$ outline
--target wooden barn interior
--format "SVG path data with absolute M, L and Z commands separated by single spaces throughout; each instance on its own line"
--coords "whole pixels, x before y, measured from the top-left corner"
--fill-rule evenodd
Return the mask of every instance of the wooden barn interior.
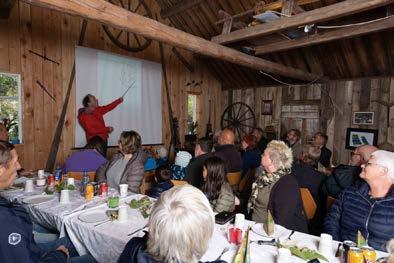
M 196 138 L 202 138 L 228 127 L 234 130 L 237 144 L 256 127 L 263 128 L 265 137 L 271 140 L 284 140 L 290 128 L 300 130 L 302 143 L 311 142 L 316 131 L 328 136 L 327 146 L 332 152 L 331 165 L 348 164 L 352 151 L 345 146 L 349 143 L 349 129 L 374 132 L 377 147 L 394 152 L 394 0 L 122 0 L 1 0 L 0 5 L 0 76 L 14 76 L 19 86 L 17 94 L 12 95 L 2 94 L 0 98 L 0 118 L 14 131 L 12 140 L 18 153 L 21 166 L 26 172 L 43 169 L 51 173 L 57 164 L 63 165 L 69 155 L 81 149 L 76 144 L 77 110 L 82 107 L 82 101 L 77 100 L 76 65 L 76 47 L 83 47 L 129 58 L 135 58 L 157 63 L 161 66 L 161 99 L 162 141 L 156 144 L 147 144 L 142 141 L 144 148 L 154 150 L 159 146 L 193 151 Z M 7 104 L 10 99 L 16 102 L 16 114 L 7 116 Z M 109 148 L 110 156 L 118 150 L 115 145 Z
M 328 145 L 333 151 L 334 164 L 348 161 L 349 152 L 343 149 L 347 127 L 379 129 L 379 143 L 392 143 L 392 108 L 394 87 L 392 62 L 394 54 L 391 1 L 365 1 L 365 5 L 359 5 L 357 1 L 302 1 L 294 7 L 293 0 L 283 6 L 280 1 L 266 1 L 265 5 L 258 1 L 207 0 L 203 1 L 143 1 L 149 12 L 151 25 L 142 23 L 139 17 L 130 17 L 127 22 L 120 19 L 120 2 L 112 1 L 117 7 L 103 1 L 65 1 L 61 3 L 49 1 L 3 1 L 0 40 L 1 72 L 20 74 L 22 81 L 21 102 L 23 106 L 23 143 L 16 146 L 23 166 L 27 169 L 37 169 L 45 167 L 65 100 L 68 102 L 56 160 L 60 164 L 72 152 L 76 120 L 75 85 L 74 81 L 68 99 L 67 92 L 74 60 L 74 48 L 78 43 L 84 17 L 88 20 L 82 46 L 157 62 L 161 61 L 158 40 L 162 41 L 173 116 L 178 118 L 180 140 L 184 142 L 187 124 L 187 94 L 197 94 L 199 99 L 197 135 L 204 136 L 209 113 L 208 108 L 211 100 L 211 120 L 214 131 L 220 129 L 222 113 L 230 105 L 236 102 L 242 102 L 248 105 L 254 113 L 256 126 L 269 129 L 277 139 L 291 127 L 301 129 L 305 140 L 310 140 L 315 131 L 324 131 L 329 137 Z M 106 24 L 141 34 L 153 40 L 146 48 L 137 52 L 128 51 L 117 46 L 108 36 L 103 28 Z M 253 21 L 254 9 L 275 10 L 298 15 L 293 17 L 284 17 L 273 24 L 263 24 L 248 27 Z M 355 125 L 352 120 L 354 111 L 371 111 L 375 113 L 373 125 Z M 162 96 L 163 142 L 168 145 L 170 141 L 170 129 L 166 96 Z M 302 27 L 311 24 L 332 26 L 367 22 L 385 17 L 388 18 L 358 26 L 329 29 L 314 28 L 306 34 Z M 263 115 L 261 109 L 264 101 L 272 101 L 272 114 Z M 295 29 L 301 37 L 291 40 L 286 35 L 286 29 Z M 41 89 L 37 82 L 42 83 L 55 100 Z M 32 53 L 45 54 L 57 64 Z M 111 10 L 110 17 L 105 16 L 106 10 Z

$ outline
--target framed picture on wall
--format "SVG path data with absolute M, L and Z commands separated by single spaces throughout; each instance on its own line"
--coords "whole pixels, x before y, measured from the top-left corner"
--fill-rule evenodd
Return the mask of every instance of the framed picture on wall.
M 272 115 L 273 109 L 273 104 L 272 100 L 262 100 L 261 113 L 263 115 Z
M 353 115 L 353 124 L 358 125 L 373 125 L 374 123 L 374 112 L 354 112 Z
M 345 148 L 348 149 L 352 150 L 356 148 L 357 147 L 364 145 L 370 145 L 377 146 L 378 136 L 378 130 L 376 129 L 363 129 L 351 128 L 347 128 L 346 137 L 346 143 Z

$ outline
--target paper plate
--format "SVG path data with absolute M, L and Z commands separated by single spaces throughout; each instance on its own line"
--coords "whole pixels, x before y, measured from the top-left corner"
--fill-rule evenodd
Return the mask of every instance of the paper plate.
M 98 223 L 103 222 L 109 219 L 105 212 L 106 211 L 88 211 L 90 212 L 86 212 L 79 215 L 78 219 L 83 222 L 88 223 Z
M 50 201 L 54 199 L 54 196 L 52 195 L 34 195 L 36 196 L 32 196 L 24 198 L 22 202 L 25 204 L 38 204 Z
M 270 236 L 265 232 L 263 225 L 263 223 L 257 223 L 252 226 L 252 232 L 256 233 L 258 235 L 268 237 L 277 238 L 287 236 L 285 235 L 289 232 L 290 234 L 290 231 L 283 227 L 279 225 L 275 225 L 274 231 L 274 235 Z

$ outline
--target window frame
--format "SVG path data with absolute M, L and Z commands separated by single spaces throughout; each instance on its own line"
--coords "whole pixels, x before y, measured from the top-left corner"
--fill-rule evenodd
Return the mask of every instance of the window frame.
M 19 143 L 17 144 L 22 144 L 23 142 L 23 112 L 22 91 L 22 75 L 19 73 L 14 73 L 0 70 L 0 74 L 9 76 L 16 77 L 17 85 L 18 85 L 17 90 L 17 97 L 13 96 L 0 96 L 0 101 L 5 100 L 17 100 L 18 102 L 18 137 Z

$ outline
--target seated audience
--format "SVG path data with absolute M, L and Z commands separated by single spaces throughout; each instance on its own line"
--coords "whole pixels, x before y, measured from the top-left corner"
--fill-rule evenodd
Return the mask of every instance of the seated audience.
M 201 189 L 207 197 L 210 202 L 213 211 L 219 213 L 224 211 L 228 212 L 234 210 L 234 206 L 235 198 L 233 191 L 229 183 L 228 184 L 227 176 L 225 172 L 225 167 L 224 162 L 219 158 L 214 156 L 209 158 L 204 162 L 203 169 L 203 174 L 204 182 Z
M 284 142 L 275 140 L 269 143 L 262 156 L 262 165 L 263 169 L 262 174 L 258 175 L 252 189 L 252 193 L 248 205 L 248 210 L 253 212 L 252 216 L 252 220 L 258 222 L 266 222 L 267 216 L 267 210 L 269 209 L 276 223 L 290 229 L 303 232 L 307 232 L 307 224 L 306 219 L 303 213 L 303 206 L 297 181 L 295 177 L 291 175 L 291 167 L 293 159 L 292 152 Z
M 297 161 L 301 154 L 303 149 L 301 142 L 301 132 L 297 129 L 290 129 L 287 135 L 287 139 L 286 143 L 291 149 L 293 154 L 294 160 L 295 161 Z
M 146 154 L 141 148 L 141 137 L 136 131 L 122 131 L 119 141 L 119 153 L 114 155 L 112 159 L 97 170 L 96 177 L 98 182 L 107 181 L 109 187 L 117 189 L 119 188 L 119 184 L 128 184 L 128 189 L 134 193 L 139 193 L 144 175 L 144 164 L 146 160 Z
M 253 129 L 252 134 L 253 135 L 256 137 L 257 143 L 257 148 L 262 154 L 270 141 L 268 139 L 264 137 L 264 130 L 259 127 L 257 127 Z
M 173 187 L 173 183 L 171 181 L 171 171 L 169 167 L 170 166 L 161 166 L 157 168 L 156 167 L 155 175 L 156 181 L 157 181 L 152 188 L 151 193 L 151 197 L 155 198 L 159 198 L 162 193 L 168 190 Z
M 33 232 L 33 224 L 27 211 L 21 206 L 10 202 L 4 198 L 0 196 L 0 222 L 2 226 L 0 229 L 0 235 L 3 239 L 0 242 L 0 254 L 1 262 L 5 263 L 10 262 L 72 262 L 96 262 L 91 256 L 87 255 L 78 258 L 78 254 L 69 239 L 65 237 L 49 243 L 42 243 L 38 244 L 34 241 Z M 16 171 L 21 168 L 18 159 L 18 155 L 13 145 L 6 142 L 0 142 L 0 190 L 10 187 L 16 178 Z
M 164 166 L 169 165 L 168 154 L 168 150 L 163 146 L 161 146 L 156 149 L 157 156 L 158 158 L 156 160 L 157 167 L 162 166 Z
M 319 158 L 320 158 L 320 149 L 310 144 L 308 144 L 303 146 L 299 157 L 299 162 L 293 165 L 292 172 L 296 178 L 298 183 L 299 187 L 303 188 L 307 188 L 310 192 L 314 200 L 317 207 L 315 215 L 313 219 L 308 223 L 309 233 L 316 235 L 320 235 L 322 228 L 326 205 L 326 200 L 323 195 L 321 191 L 321 187 L 323 183 L 327 176 L 324 174 L 316 170 Z
M 394 153 L 381 150 L 372 153 L 371 157 L 368 163 L 362 165 L 362 170 L 360 177 L 365 181 L 360 181 L 342 192 L 332 207 L 324 223 L 324 229 L 325 233 L 331 234 L 334 240 L 342 241 L 347 240 L 356 241 L 358 230 L 367 239 L 368 245 L 378 250 L 384 250 L 386 242 L 394 236 L 394 192 L 393 188 L 394 178 Z
M 313 138 L 313 142 L 315 146 L 319 147 L 321 151 L 321 155 L 319 161 L 320 164 L 326 168 L 330 167 L 331 165 L 331 157 L 332 153 L 331 152 L 326 146 L 326 145 L 328 138 L 329 137 L 321 132 L 316 132 Z
M 203 165 L 206 159 L 213 155 L 211 154 L 213 144 L 212 140 L 207 138 L 203 138 L 199 140 L 198 140 L 195 146 L 195 148 L 194 152 L 195 158 L 191 160 L 189 164 L 186 169 L 187 173 L 185 178 L 184 179 L 190 184 L 198 188 L 200 188 L 202 184 L 203 180 L 202 173 L 203 169 Z
M 218 142 L 219 145 L 215 146 L 215 150 L 214 155 L 220 158 L 225 162 L 226 168 L 226 172 L 240 172 L 242 169 L 242 161 L 241 156 L 234 144 L 235 136 L 232 130 L 226 128 L 226 129 L 222 130 L 219 137 Z
M 256 148 L 257 146 L 257 140 L 255 136 L 253 135 L 245 135 L 241 143 L 242 150 L 240 151 L 242 159 L 243 166 L 242 168 L 242 172 L 243 176 L 247 174 L 249 170 L 250 169 L 254 169 L 260 166 L 261 162 L 261 152 Z
M 149 232 L 143 237 L 133 237 L 127 244 L 119 258 L 118 263 L 139 263 L 143 262 L 150 263 L 178 262 L 197 263 L 205 253 L 214 230 L 214 215 L 208 201 L 202 192 L 196 188 L 189 185 L 185 185 L 173 188 L 163 193 L 156 203 L 153 206 L 149 222 Z M 225 262 L 217 259 L 214 263 Z
M 179 151 L 176 155 L 175 159 L 175 163 L 171 166 L 172 178 L 172 179 L 177 180 L 184 180 L 185 176 L 186 178 L 186 172 L 187 174 L 186 168 L 190 162 L 190 161 L 192 158 L 191 154 L 189 152 L 185 151 Z
M 66 160 L 63 169 L 64 173 L 72 172 L 95 171 L 101 166 L 107 162 L 107 159 L 103 157 L 105 146 L 106 148 L 106 143 L 100 136 L 95 136 L 88 143 L 83 150 L 76 152 L 72 153 Z
M 5 123 L 0 123 L 0 141 L 4 141 L 8 142 L 9 140 L 9 133 L 7 129 L 4 124 Z
M 327 178 L 323 184 L 322 189 L 324 196 L 330 196 L 336 199 L 343 190 L 352 185 L 358 180 L 360 179 L 359 175 L 361 171 L 361 164 L 368 162 L 372 153 L 379 149 L 375 147 L 368 145 L 364 145 L 356 148 L 352 154 L 348 165 L 344 165 L 342 164 L 334 168 L 331 175 Z

